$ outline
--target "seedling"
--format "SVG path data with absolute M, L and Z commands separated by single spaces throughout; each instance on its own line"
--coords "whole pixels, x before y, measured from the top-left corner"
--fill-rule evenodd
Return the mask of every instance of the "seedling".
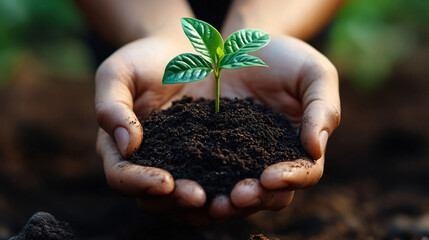
M 251 66 L 263 66 L 268 67 L 262 60 L 257 57 L 246 54 L 251 51 L 255 51 L 265 46 L 270 40 L 270 36 L 261 30 L 249 29 L 240 30 L 230 35 L 224 43 L 220 33 L 211 25 L 203 21 L 191 18 L 182 18 L 181 21 L 183 29 L 194 48 L 200 55 L 189 53 L 183 53 L 173 58 L 167 65 L 163 77 L 162 84 L 170 84 L 191 82 L 200 80 L 206 77 L 212 72 L 214 72 L 215 82 L 215 112 L 219 113 L 220 83 L 220 77 L 222 69 L 236 69 Z

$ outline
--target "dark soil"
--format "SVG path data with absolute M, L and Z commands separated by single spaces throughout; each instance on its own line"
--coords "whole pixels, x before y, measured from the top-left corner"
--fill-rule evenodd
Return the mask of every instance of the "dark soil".
M 298 134 L 291 126 L 283 114 L 277 113 L 262 104 L 258 104 L 249 99 L 244 100 L 238 99 L 220 99 L 221 110 L 217 115 L 214 111 L 214 100 L 199 99 L 194 101 L 190 98 L 185 98 L 175 102 L 169 109 L 161 111 L 155 111 L 142 123 L 145 135 L 139 151 L 130 158 L 132 162 L 142 165 L 162 168 L 170 172 L 175 179 L 189 179 L 194 180 L 201 184 L 210 198 L 220 194 L 229 194 L 236 183 L 240 180 L 247 178 L 258 178 L 263 170 L 269 166 L 279 162 L 300 159 L 310 159 L 301 146 Z
M 54 216 L 49 213 L 43 212 L 37 212 L 31 217 L 18 235 L 9 239 L 10 240 L 78 240 L 81 239 L 77 237 L 67 222 L 57 220 Z M 251 234 L 248 240 L 270 240 L 262 234 Z
M 76 240 L 78 239 L 73 232 L 67 222 L 58 221 L 55 217 L 48 213 L 42 212 L 38 212 L 31 217 L 19 235 L 10 239 L 11 240 Z
M 38 211 L 49 212 L 59 220 L 68 222 L 73 230 L 83 239 L 111 239 L 132 240 L 136 239 L 213 240 L 249 239 L 249 234 L 262 233 L 271 240 L 359 240 L 363 239 L 400 240 L 420 240 L 429 238 L 429 124 L 429 78 L 427 68 L 429 46 L 426 40 L 425 46 L 396 66 L 395 70 L 379 89 L 371 93 L 358 92 L 345 78 L 341 78 L 342 122 L 328 141 L 324 175 L 317 185 L 311 188 L 295 192 L 294 200 L 290 206 L 279 212 L 261 211 L 247 218 L 218 221 L 206 227 L 194 227 L 183 221 L 179 222 L 158 214 L 151 214 L 139 211 L 133 198 L 127 198 L 116 193 L 107 186 L 101 160 L 96 156 L 94 144 L 98 129 L 94 113 L 94 85 L 92 78 L 87 81 L 70 81 L 61 76 L 51 79 L 38 75 L 39 66 L 24 61 L 22 69 L 11 85 L 0 88 L 0 187 L 0 240 L 7 240 L 19 234 L 30 217 Z

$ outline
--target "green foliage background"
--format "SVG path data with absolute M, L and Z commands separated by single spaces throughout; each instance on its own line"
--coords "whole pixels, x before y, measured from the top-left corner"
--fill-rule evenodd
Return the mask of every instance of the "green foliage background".
M 365 91 L 371 91 L 382 86 L 384 81 L 388 79 L 395 67 L 402 60 L 423 46 L 427 47 L 429 40 L 429 0 L 348 0 L 337 15 L 328 34 L 328 41 L 323 51 L 334 63 L 345 78 L 351 81 L 356 88 Z M 32 58 L 49 73 L 66 76 L 70 79 L 87 79 L 93 75 L 95 64 L 88 47 L 82 39 L 86 31 L 85 23 L 71 0 L 46 0 L 42 1 L 28 0 L 0 0 L 0 87 L 8 83 L 21 71 L 25 71 L 25 61 Z
M 349 0 L 342 8 L 339 12 L 336 17 L 329 35 L 329 39 L 326 48 L 326 52 L 328 56 L 345 76 L 352 81 L 353 85 L 357 88 L 364 91 L 371 91 L 382 86 L 383 82 L 388 79 L 397 64 L 403 59 L 407 57 L 415 51 L 418 51 L 420 47 L 427 47 L 429 42 L 429 0 Z
M 87 45 L 81 40 L 85 32 L 85 25 L 78 11 L 74 5 L 73 1 L 67 0 L 45 0 L 41 1 L 27 0 L 0 0 L 0 86 L 9 83 L 19 71 L 25 71 L 22 67 L 26 59 L 34 59 L 40 65 L 54 74 L 62 74 L 68 76 L 68 79 L 82 79 L 93 73 L 94 64 Z

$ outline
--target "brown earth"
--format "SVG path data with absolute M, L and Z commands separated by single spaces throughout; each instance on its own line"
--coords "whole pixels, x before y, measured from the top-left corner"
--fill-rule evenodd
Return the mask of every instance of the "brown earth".
M 0 90 L 0 239 L 5 239 L 18 234 L 29 218 L 37 211 L 45 211 L 68 223 L 75 232 L 84 239 L 205 239 L 209 240 L 248 239 L 250 234 L 263 233 L 268 239 L 319 239 L 425 239 L 429 234 L 429 125 L 429 85 L 427 69 L 427 50 L 419 52 L 397 65 L 392 75 L 381 88 L 371 93 L 362 93 L 353 88 L 343 79 L 341 83 L 342 109 L 342 123 L 330 139 L 328 143 L 324 176 L 317 185 L 309 189 L 297 192 L 291 206 L 279 212 L 263 211 L 243 220 L 220 221 L 206 227 L 197 228 L 161 217 L 138 212 L 134 199 L 129 199 L 116 194 L 107 187 L 100 160 L 95 156 L 94 145 L 97 128 L 93 111 L 93 85 L 91 81 L 78 82 L 60 78 L 40 78 L 30 66 L 26 66 L 27 71 L 17 77 L 11 85 Z
M 131 157 L 131 162 L 141 165 L 161 168 L 170 172 L 175 179 L 189 179 L 197 181 L 205 190 L 209 199 L 219 194 L 229 195 L 233 187 L 238 181 L 248 178 L 259 178 L 264 169 L 273 164 L 280 162 L 298 159 L 308 159 L 308 161 L 313 162 L 306 154 L 300 143 L 299 137 L 283 114 L 277 113 L 264 105 L 255 103 L 250 99 L 221 99 L 219 103 L 222 107 L 218 114 L 214 112 L 215 104 L 213 100 L 198 99 L 193 101 L 190 97 L 174 102 L 170 108 L 165 110 L 152 112 L 142 123 L 145 136 L 138 152 Z

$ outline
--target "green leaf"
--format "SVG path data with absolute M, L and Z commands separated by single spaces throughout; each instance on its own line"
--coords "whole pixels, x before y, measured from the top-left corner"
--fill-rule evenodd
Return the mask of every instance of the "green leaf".
M 186 35 L 191 42 L 193 46 L 198 53 L 202 54 L 204 58 L 214 64 L 216 64 L 216 59 L 217 49 L 219 48 L 223 50 L 223 42 L 222 38 L 220 34 L 214 27 L 207 23 L 203 21 L 191 18 L 182 18 L 181 20 L 183 29 Z
M 243 52 L 237 52 L 231 54 L 225 55 L 220 64 L 220 68 L 223 69 L 234 69 L 251 66 L 262 66 L 269 67 L 262 60 L 257 57 L 249 55 Z
M 217 53 L 215 59 L 215 66 L 219 66 L 221 61 L 225 55 L 224 50 L 219 47 L 218 46 L 216 53 Z
M 246 53 L 251 51 L 255 51 L 267 45 L 270 40 L 270 36 L 266 33 L 260 30 L 252 29 L 247 29 L 243 30 L 240 30 L 230 35 L 225 42 L 224 48 L 225 54 L 229 54 L 237 52 L 244 52 Z
M 189 53 L 185 53 L 177 56 L 170 61 L 167 65 L 163 77 L 162 84 L 168 84 L 183 83 L 195 81 L 200 80 L 206 77 L 213 71 L 211 63 L 205 60 L 202 56 L 194 54 Z

